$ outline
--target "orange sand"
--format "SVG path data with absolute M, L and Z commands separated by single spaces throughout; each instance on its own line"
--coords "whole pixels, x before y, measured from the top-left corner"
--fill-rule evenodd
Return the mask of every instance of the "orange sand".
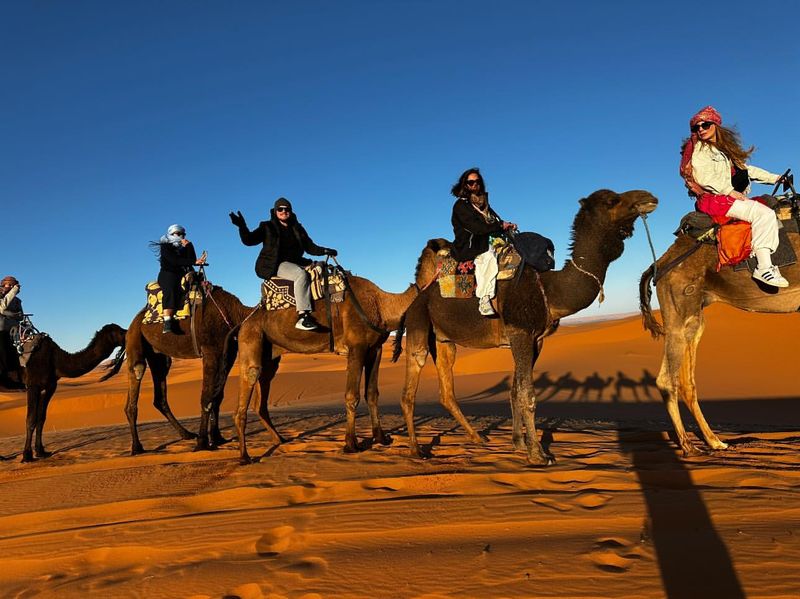
M 668 421 L 654 384 L 663 343 L 650 340 L 637 318 L 564 327 L 547 341 L 536 372 L 540 401 L 537 416 L 544 442 L 559 460 L 551 469 L 527 468 L 523 455 L 512 451 L 507 395 L 511 360 L 508 350 L 458 350 L 456 389 L 464 412 L 489 439 L 485 446 L 472 445 L 438 403 L 434 368 L 427 366 L 420 389 L 416 420 L 422 443 L 433 443 L 433 460 L 410 460 L 399 403 L 404 367 L 384 361 L 381 373 L 381 418 L 395 443 L 352 455 L 342 454 L 344 359 L 333 356 L 286 356 L 273 388 L 272 411 L 276 425 L 290 441 L 249 467 L 237 466 L 235 442 L 216 452 L 192 452 L 193 441 L 180 441 L 150 404 L 152 388 L 145 385 L 140 410 L 142 443 L 152 452 L 131 458 L 125 414 L 126 374 L 100 384 L 97 373 L 61 382 L 49 411 L 44 440 L 53 457 L 21 465 L 26 402 L 23 394 L 0 394 L 0 504 L 0 595 L 12 597 L 135 596 L 158 597 L 530 597 L 541 596 L 596 597 L 792 597 L 800 594 L 800 433 L 800 411 L 793 363 L 800 322 L 794 315 L 753 315 L 715 306 L 707 310 L 707 329 L 699 351 L 698 384 L 706 415 L 732 449 L 704 457 L 682 459 L 667 436 Z M 172 409 L 194 429 L 197 424 L 200 370 L 198 361 L 179 361 L 173 366 L 169 390 Z M 248 444 L 254 458 L 270 449 L 259 421 L 251 414 Z M 234 436 L 230 413 L 235 408 L 238 379 L 232 376 L 225 398 L 224 434 Z M 774 354 L 749 357 L 749 339 L 757 339 Z M 359 434 L 369 433 L 366 408 L 360 407 Z

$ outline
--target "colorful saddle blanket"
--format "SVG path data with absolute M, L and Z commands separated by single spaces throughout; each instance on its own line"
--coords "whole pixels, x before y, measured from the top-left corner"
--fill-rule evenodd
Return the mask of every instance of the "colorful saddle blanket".
M 474 261 L 457 262 L 450 254 L 450 248 L 445 248 L 437 252 L 436 260 L 437 276 L 441 297 L 446 298 L 469 298 L 475 296 L 476 282 Z M 510 244 L 498 239 L 494 243 L 495 252 L 497 256 L 499 272 L 496 280 L 504 280 L 513 278 L 521 261 L 520 257 Z
M 755 257 L 750 256 L 752 249 L 751 245 L 752 241 L 751 228 L 749 223 L 723 217 L 711 217 L 697 210 L 684 216 L 675 235 L 686 234 L 700 241 L 716 245 L 718 254 L 717 271 L 724 266 L 731 266 L 736 270 L 754 270 L 757 264 Z M 781 267 L 793 264 L 798 260 L 786 232 L 798 232 L 798 221 L 792 214 L 790 208 L 772 196 L 761 196 L 759 200 L 776 211 L 776 214 L 783 226 L 779 231 L 779 246 L 772 256 L 773 265 Z
M 294 281 L 278 277 L 273 277 L 263 281 L 261 286 L 262 302 L 266 310 L 278 310 L 297 307 L 294 291 Z M 328 267 L 322 264 L 316 263 L 307 267 L 311 281 L 310 287 L 312 300 L 324 299 L 325 295 L 323 269 Z M 342 275 L 329 267 L 328 274 L 328 282 L 332 304 L 344 302 L 345 284 Z
M 146 324 L 159 323 L 163 322 L 162 291 L 158 282 L 151 282 L 146 285 L 147 302 L 146 311 L 142 323 Z M 189 272 L 182 280 L 181 284 L 184 294 L 184 304 L 180 310 L 176 310 L 173 318 L 180 320 L 188 318 L 191 312 L 191 306 L 202 303 L 203 294 L 199 286 L 191 284 L 195 275 Z

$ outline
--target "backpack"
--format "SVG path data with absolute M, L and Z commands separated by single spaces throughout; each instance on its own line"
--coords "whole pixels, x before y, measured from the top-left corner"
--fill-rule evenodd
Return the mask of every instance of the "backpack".
M 510 239 L 514 248 L 520 255 L 524 264 L 529 264 L 539 272 L 550 270 L 555 266 L 554 253 L 554 246 L 551 240 L 543 236 L 533 232 L 522 232 L 515 235 Z

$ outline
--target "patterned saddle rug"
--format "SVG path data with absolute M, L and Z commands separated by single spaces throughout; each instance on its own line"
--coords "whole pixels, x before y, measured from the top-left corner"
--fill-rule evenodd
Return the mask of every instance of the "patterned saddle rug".
M 749 222 L 732 220 L 724 224 L 717 224 L 710 216 L 698 211 L 687 213 L 681 220 L 680 225 L 674 235 L 685 234 L 702 242 L 716 245 L 718 253 L 718 269 L 729 264 L 736 271 L 747 269 L 752 273 L 758 264 L 756 258 L 750 256 L 752 239 Z M 779 246 L 772 256 L 772 261 L 776 266 L 781 267 L 796 263 L 797 257 L 786 232 L 798 232 L 798 220 L 792 216 L 790 208 L 770 196 L 762 196 L 765 204 L 773 208 L 782 225 L 779 231 Z
M 450 248 L 445 248 L 437 251 L 436 260 L 437 276 L 441 297 L 446 298 L 470 298 L 475 296 L 476 282 L 474 261 L 457 262 L 450 254 Z M 494 245 L 498 261 L 499 272 L 496 280 L 504 280 L 513 278 L 521 261 L 519 254 L 515 251 L 511 245 L 501 240 L 497 240 Z
M 328 268 L 328 283 L 332 303 L 340 303 L 344 301 L 345 291 L 345 284 L 342 275 L 334 269 L 321 263 L 315 263 L 306 268 L 311 280 L 310 286 L 312 301 L 325 298 L 323 268 Z M 262 303 L 266 310 L 278 310 L 297 307 L 294 291 L 294 281 L 278 277 L 273 277 L 263 281 L 261 287 Z
M 149 282 L 145 288 L 147 299 L 146 311 L 143 320 L 143 324 L 163 323 L 162 291 L 160 285 L 156 282 Z M 176 310 L 173 318 L 179 320 L 185 319 L 189 317 L 191 313 L 191 306 L 202 303 L 203 294 L 199 285 L 191 285 L 195 275 L 192 273 L 188 273 L 182 279 L 181 286 L 184 293 L 184 304 L 180 310 Z

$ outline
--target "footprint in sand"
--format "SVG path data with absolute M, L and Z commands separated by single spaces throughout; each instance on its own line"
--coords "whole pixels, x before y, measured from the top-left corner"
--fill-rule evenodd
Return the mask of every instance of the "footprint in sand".
M 534 504 L 549 508 L 558 512 L 567 512 L 572 510 L 572 506 L 546 497 L 538 497 L 531 500 Z
M 328 570 L 328 565 L 327 561 L 319 557 L 304 557 L 280 569 L 299 575 L 304 578 L 317 578 L 326 574 Z
M 401 486 L 398 481 L 394 481 L 389 479 L 374 479 L 370 480 L 366 480 L 361 483 L 362 488 L 369 491 L 373 490 L 394 492 L 399 490 Z
M 576 504 L 584 509 L 591 510 L 599 509 L 603 507 L 612 499 L 611 495 L 602 494 L 590 491 L 586 491 L 579 494 L 575 501 Z
M 255 549 L 258 555 L 262 557 L 276 557 L 291 549 L 297 549 L 301 543 L 301 538 L 294 527 L 286 525 L 274 528 L 261 536 L 256 542 Z
M 625 539 L 611 537 L 598 540 L 595 544 L 594 548 L 588 555 L 598 569 L 612 573 L 623 573 L 629 570 L 635 561 L 639 560 L 643 557 L 641 551 L 638 547 L 631 547 L 631 544 Z

